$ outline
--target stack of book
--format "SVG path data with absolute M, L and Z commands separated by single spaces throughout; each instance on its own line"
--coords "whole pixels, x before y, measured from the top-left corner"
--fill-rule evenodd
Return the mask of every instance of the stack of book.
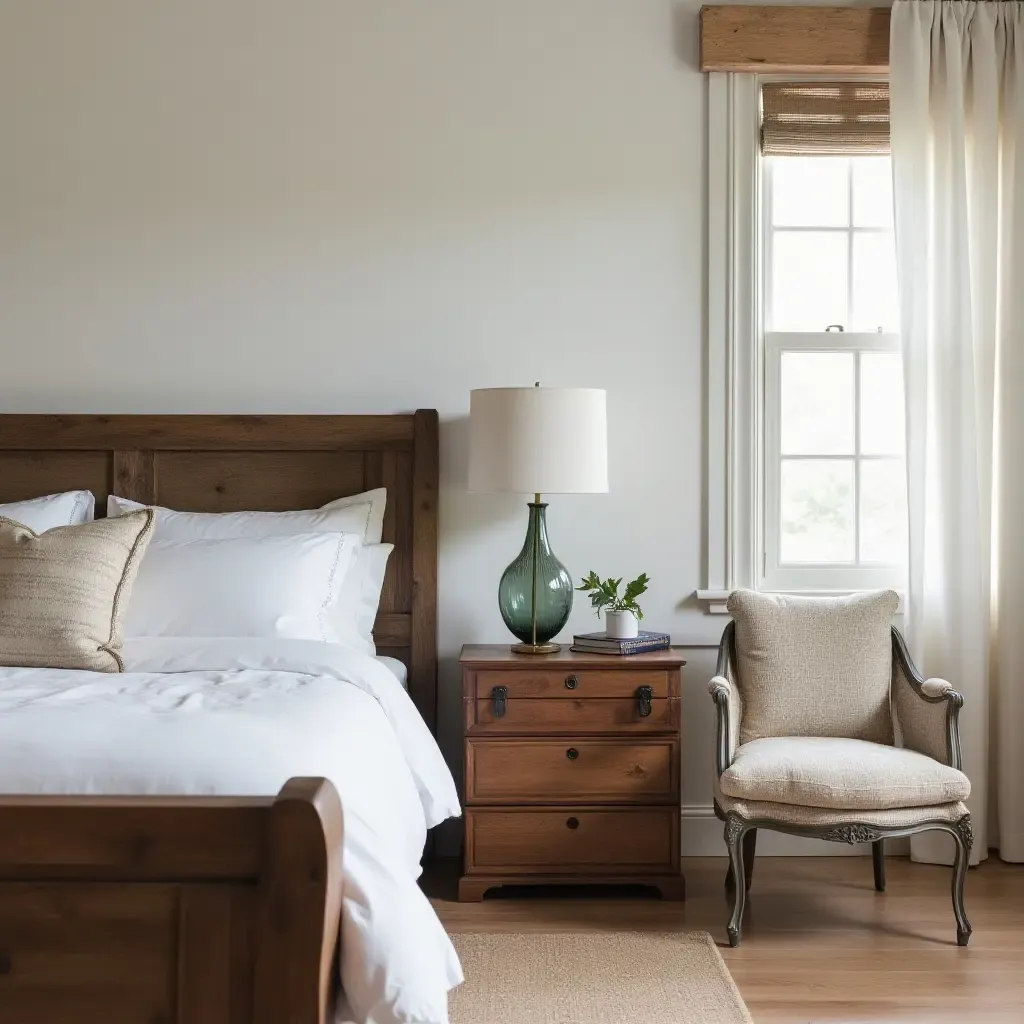
M 609 638 L 604 632 L 575 635 L 571 650 L 579 653 L 617 655 L 625 656 L 667 649 L 671 646 L 669 634 L 640 631 L 637 637 L 629 639 Z

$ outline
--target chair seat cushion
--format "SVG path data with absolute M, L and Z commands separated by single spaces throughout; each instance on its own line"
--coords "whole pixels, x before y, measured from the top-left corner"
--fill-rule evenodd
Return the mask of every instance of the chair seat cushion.
M 938 805 L 966 800 L 970 792 L 970 782 L 965 774 L 915 751 L 855 739 L 811 737 L 769 737 L 739 745 L 733 764 L 720 776 L 721 793 L 737 799 L 811 807 L 850 810 L 874 810 Z

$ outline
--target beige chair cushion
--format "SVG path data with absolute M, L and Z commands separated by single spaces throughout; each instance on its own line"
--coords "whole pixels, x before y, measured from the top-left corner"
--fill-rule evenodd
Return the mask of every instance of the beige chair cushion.
M 749 821 L 768 821 L 776 825 L 787 825 L 799 828 L 817 828 L 855 824 L 878 826 L 889 829 L 910 828 L 927 823 L 942 822 L 953 825 L 969 813 L 966 803 L 959 802 L 910 808 L 853 811 L 808 807 L 761 801 L 749 801 L 730 797 L 722 794 L 716 784 L 715 799 L 722 813 L 734 813 Z M 846 836 L 835 836 L 845 841 L 852 841 Z
M 899 600 L 893 590 L 841 598 L 800 598 L 741 591 L 732 593 L 727 606 L 735 621 L 737 675 L 744 706 L 740 743 L 771 736 L 814 736 L 855 738 L 880 743 L 893 743 L 893 728 L 889 705 L 892 657 L 891 622 Z
M 121 672 L 122 621 L 139 564 L 152 534 L 153 511 L 146 509 L 120 517 L 53 529 L 39 535 L 10 519 L 0 518 L 0 665 L 94 670 L 108 672 Z
M 931 806 L 966 800 L 970 792 L 970 782 L 965 774 L 915 751 L 852 739 L 808 737 L 761 738 L 739 747 L 732 765 L 721 775 L 720 788 L 725 795 L 738 799 L 842 810 L 873 810 Z

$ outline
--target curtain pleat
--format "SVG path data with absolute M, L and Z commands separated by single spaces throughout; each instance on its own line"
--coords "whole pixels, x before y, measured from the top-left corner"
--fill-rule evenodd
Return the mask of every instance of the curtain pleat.
M 1024 41 L 1024 3 L 896 0 L 892 9 L 890 50 L 891 126 L 897 260 L 906 397 L 910 551 L 908 641 L 925 674 L 949 679 L 966 699 L 960 719 L 965 771 L 971 779 L 976 861 L 997 845 L 1004 860 L 1024 861 L 1024 400 Z M 911 850 L 916 859 L 949 862 L 953 851 L 946 837 L 915 836 Z

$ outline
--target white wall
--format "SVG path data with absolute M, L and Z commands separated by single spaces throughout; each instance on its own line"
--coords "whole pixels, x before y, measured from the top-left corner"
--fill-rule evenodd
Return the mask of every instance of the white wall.
M 0 0 L 0 412 L 391 412 L 436 406 L 442 417 L 441 562 L 442 744 L 455 761 L 460 757 L 457 655 L 462 642 L 507 640 L 494 600 L 499 573 L 520 547 L 526 523 L 522 500 L 465 493 L 466 418 L 470 388 L 533 383 L 595 386 L 609 389 L 611 494 L 553 498 L 548 520 L 553 546 L 573 574 L 653 575 L 646 622 L 692 644 L 715 643 L 724 620 L 702 616 L 689 597 L 702 582 L 705 185 L 706 165 L 705 79 L 696 70 L 698 0 L 360 0 L 48 0 Z M 706 688 L 714 653 L 695 648 L 686 676 L 684 802 L 698 818 L 685 831 L 688 849 L 720 851 L 720 831 L 709 814 L 714 722 Z M 597 626 L 580 601 L 565 633 Z

